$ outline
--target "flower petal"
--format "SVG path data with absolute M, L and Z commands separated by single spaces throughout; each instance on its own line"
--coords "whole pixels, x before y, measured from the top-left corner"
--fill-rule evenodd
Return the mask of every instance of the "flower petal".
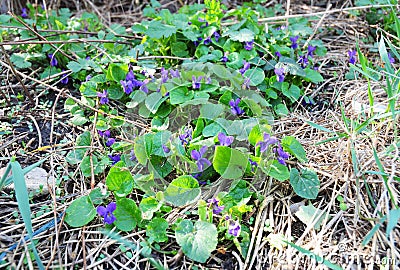
M 108 224 L 112 224 L 116 219 L 116 218 L 113 214 L 109 213 L 111 214 L 105 216 L 104 218 L 104 222 Z
M 107 211 L 111 213 L 116 210 L 116 203 L 114 202 L 110 202 L 107 207 Z
M 98 214 L 103 217 L 107 215 L 107 211 L 106 207 L 102 206 L 98 206 L 97 209 L 96 208 Z
M 200 159 L 201 157 L 200 153 L 196 150 L 192 150 L 191 152 L 191 156 L 193 160 L 197 160 L 196 161 Z
M 206 152 L 208 147 L 205 145 L 203 146 L 202 146 L 199 152 L 201 156 L 203 156 L 205 152 Z

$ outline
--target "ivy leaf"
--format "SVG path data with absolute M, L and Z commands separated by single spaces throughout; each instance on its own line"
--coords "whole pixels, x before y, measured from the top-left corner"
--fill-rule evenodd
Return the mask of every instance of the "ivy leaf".
M 198 181 L 191 176 L 185 175 L 177 178 L 172 181 L 164 192 L 165 200 L 170 203 L 176 206 L 181 206 L 189 204 L 195 202 L 199 198 L 201 191 L 199 187 Z
M 297 141 L 295 137 L 291 136 L 285 136 L 281 141 L 283 149 L 293 155 L 301 162 L 308 162 L 308 161 L 305 150 L 304 149 L 302 145 Z
M 194 225 L 191 220 L 184 220 L 180 222 L 175 231 L 175 236 L 178 244 L 181 246 L 184 253 L 186 255 L 193 260 L 198 262 L 203 263 L 210 257 L 212 251 L 214 251 L 217 245 L 217 230 L 214 224 L 209 223 L 204 221 L 196 221 Z
M 293 168 L 292 168 L 290 172 L 290 183 L 292 186 L 296 194 L 304 198 L 309 199 L 314 199 L 317 197 L 319 190 L 320 186 L 320 182 L 318 176 L 315 172 L 308 169 L 303 169 L 300 174 L 297 169 Z
M 149 241 L 162 242 L 166 242 L 168 239 L 166 232 L 169 226 L 167 221 L 163 218 L 158 217 L 153 219 L 152 219 L 148 225 L 146 227 L 146 236 L 149 237 Z
M 171 36 L 176 33 L 177 29 L 175 26 L 167 25 L 159 21 L 151 21 L 149 24 L 148 28 L 145 33 L 147 35 L 151 38 L 160 39 L 163 37 L 167 38 Z
M 246 169 L 248 161 L 248 157 L 240 151 L 235 149 L 232 149 L 226 146 L 216 146 L 214 158 L 212 163 L 214 168 L 223 178 L 230 179 L 236 179 L 242 177 Z
M 238 31 L 231 31 L 229 34 L 229 36 L 233 41 L 246 42 L 254 40 L 254 33 L 250 30 L 246 28 L 245 28 Z
M 135 202 L 131 199 L 127 198 L 120 198 L 122 199 L 117 199 L 116 203 L 117 205 L 116 209 L 113 213 L 116 218 L 115 224 L 117 228 L 123 231 L 130 231 L 134 229 L 136 227 L 137 223 L 141 221 L 141 213 L 138 207 Z
M 92 221 L 93 219 L 96 215 L 96 210 L 93 205 L 88 195 L 79 198 L 73 201 L 66 211 L 65 222 L 69 225 L 73 227 L 80 227 L 85 225 Z
M 132 191 L 134 182 L 131 173 L 128 168 L 121 167 L 123 163 L 119 163 L 111 167 L 106 179 L 106 184 L 109 190 L 114 191 L 116 196 L 123 197 L 127 195 Z

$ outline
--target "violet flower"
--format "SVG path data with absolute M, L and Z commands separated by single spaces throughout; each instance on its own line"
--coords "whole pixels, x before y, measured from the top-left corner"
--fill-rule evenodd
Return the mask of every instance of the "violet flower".
M 143 82 L 136 79 L 134 74 L 133 71 L 129 71 L 126 76 L 125 80 L 121 80 L 120 82 L 123 87 L 125 93 L 129 95 L 131 93 L 132 93 L 134 88 L 141 87 L 143 84 Z
M 299 58 L 298 63 L 303 67 L 301 68 L 305 68 L 308 64 L 309 63 L 307 54 L 303 55 L 302 54 Z
M 277 77 L 277 81 L 279 82 L 283 82 L 285 77 L 284 74 L 284 68 L 275 68 L 274 71 Z
M 215 38 L 216 42 L 218 42 L 220 37 L 221 37 L 219 33 L 218 33 L 216 30 L 213 34 Z
M 238 237 L 240 233 L 240 229 L 241 229 L 240 225 L 236 220 L 235 222 L 231 220 L 230 222 L 229 220 L 228 234 L 229 234 L 235 237 Z
M 185 127 L 184 133 L 180 135 L 179 134 L 179 138 L 181 141 L 182 145 L 186 145 L 189 144 L 192 139 L 192 129 L 190 128 Z
M 108 156 L 112 162 L 112 165 L 114 165 L 121 160 L 121 158 L 120 154 L 118 154 L 114 156 L 110 154 L 109 156 L 108 154 Z
M 206 84 L 211 84 L 212 82 L 212 78 L 210 77 L 209 76 L 206 80 Z
M 221 57 L 220 61 L 226 63 L 228 60 L 228 52 L 224 52 L 224 54 L 222 58 Z
M 55 54 L 48 54 L 48 56 L 50 59 L 50 65 L 54 67 L 58 65 L 58 62 L 55 56 L 53 55 Z
M 204 45 L 209 45 L 211 42 L 211 37 L 206 37 L 208 38 L 204 39 L 204 43 L 203 41 Z
M 388 54 L 389 62 L 392 64 L 396 63 L 395 62 L 395 60 L 390 53 L 389 51 Z
M 243 84 L 242 85 L 242 89 L 250 89 L 250 81 L 251 83 L 250 78 L 245 78 Z
M 215 198 L 213 198 L 208 200 L 208 207 L 212 207 L 213 209 L 213 214 L 219 214 L 224 210 L 225 206 L 221 205 L 220 207 L 219 204 L 219 200 Z
M 233 143 L 234 137 L 232 136 L 227 136 L 223 133 L 221 131 L 218 135 L 218 139 L 221 146 L 229 146 Z
M 279 51 L 276 51 L 275 54 L 278 58 L 278 59 L 283 56 L 281 54 Z
M 249 158 L 248 160 L 249 160 L 251 168 L 252 173 L 257 166 L 258 168 L 258 163 Z
M 170 152 L 170 148 L 169 148 L 164 144 L 162 144 L 162 148 L 165 153 L 169 153 Z
M 98 130 L 98 134 L 102 137 L 104 137 L 109 138 L 110 136 L 111 135 L 109 130 L 105 130 L 104 132 L 100 130 Z
M 230 104 L 232 114 L 237 115 L 238 115 L 238 116 L 243 114 L 244 113 L 243 108 L 242 110 L 239 106 L 240 100 L 241 102 L 240 98 L 235 99 L 237 100 L 233 100 L 233 99 L 229 101 L 229 106 Z
M 171 69 L 170 72 L 171 77 L 174 78 L 180 78 L 180 73 L 178 69 L 175 70 Z
M 279 142 L 277 147 L 276 149 L 275 147 L 273 151 L 278 155 L 277 158 L 278 162 L 283 165 L 286 165 L 285 160 L 286 160 L 291 156 L 288 153 L 283 150 L 281 145 Z
M 317 48 L 311 45 L 310 44 L 307 48 L 307 56 L 310 56 L 312 59 L 314 55 L 313 54 L 315 51 L 316 49 Z
M 98 98 L 99 96 L 100 100 L 100 104 L 107 104 L 109 102 L 107 90 L 104 90 L 103 93 L 98 92 L 97 95 Z
M 244 49 L 249 51 L 253 49 L 254 40 L 247 42 L 245 42 Z
M 85 79 L 85 82 L 89 81 L 92 77 L 91 75 L 87 75 Z
M 201 76 L 200 75 L 197 79 L 193 74 L 192 79 L 192 85 L 193 89 L 200 89 L 201 85 L 201 80 L 204 78 Z
M 149 84 L 149 79 L 145 79 L 142 83 L 143 84 L 139 87 L 139 91 L 140 90 L 147 94 L 149 91 L 148 87 L 147 86 L 148 82 Z
M 244 59 L 243 64 L 243 69 L 242 67 L 239 71 L 242 75 L 243 76 L 246 71 L 249 70 L 250 66 L 250 63 L 245 61 Z
M 61 79 L 60 82 L 65 85 L 68 84 L 69 78 L 68 80 L 68 75 L 66 74 L 64 74 Z
M 264 140 L 257 143 L 256 146 L 260 146 L 260 152 L 264 152 L 268 149 L 269 145 L 272 145 L 278 143 L 278 141 L 275 137 L 271 137 L 270 134 L 266 133 L 264 133 L 263 138 Z
M 162 67 L 161 70 L 161 83 L 166 83 L 168 80 L 168 72 L 169 74 L 168 70 L 164 69 L 164 67 Z
M 29 17 L 27 8 L 22 8 L 21 17 L 24 18 L 28 18 Z
M 298 47 L 297 41 L 299 37 L 300 36 L 296 36 L 294 37 L 290 37 L 290 41 L 292 42 L 291 47 L 293 49 L 297 49 Z
M 104 223 L 111 224 L 115 221 L 116 221 L 116 217 L 113 214 L 113 213 L 116 209 L 116 203 L 114 202 L 110 202 L 106 207 L 102 206 L 98 206 L 97 209 L 97 213 L 104 218 Z
M 349 63 L 354 65 L 356 63 L 357 59 L 356 54 L 357 54 L 356 50 L 349 50 L 348 53 L 349 59 Z
M 199 37 L 198 36 L 197 41 L 194 41 L 194 45 L 197 47 L 203 39 L 204 38 Z
M 203 157 L 203 156 L 207 150 L 207 146 L 202 146 L 199 151 L 195 150 L 192 150 L 191 152 L 191 156 L 193 160 L 195 160 L 198 167 L 198 169 L 200 172 L 204 171 L 206 165 L 210 166 L 211 164 L 211 162 L 207 159 Z
M 132 161 L 135 161 L 137 159 L 133 149 L 132 149 L 130 153 L 130 158 L 128 158 Z
M 108 140 L 106 142 L 106 146 L 109 147 L 111 146 L 116 142 L 114 138 L 108 138 Z

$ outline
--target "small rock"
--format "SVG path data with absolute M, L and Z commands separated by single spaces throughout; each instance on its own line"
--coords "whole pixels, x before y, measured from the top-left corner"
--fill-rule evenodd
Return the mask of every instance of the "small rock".
M 42 185 L 42 194 L 44 193 L 48 193 L 48 187 L 47 183 L 52 183 L 52 177 L 48 177 L 48 175 L 47 171 L 42 168 L 36 167 L 26 174 L 25 175 L 25 181 L 27 188 L 28 192 L 33 192 L 35 193 L 39 191 Z M 0 179 L 4 173 L 6 168 L 1 168 L 0 171 Z M 8 189 L 14 189 L 14 185 L 13 183 L 6 187 L 4 188 Z M 8 176 L 11 176 L 11 172 L 10 175 Z

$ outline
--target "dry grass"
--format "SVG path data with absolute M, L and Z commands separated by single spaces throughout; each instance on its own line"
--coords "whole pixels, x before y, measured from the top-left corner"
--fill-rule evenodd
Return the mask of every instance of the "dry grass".
M 342 105 L 346 116 L 350 119 L 364 121 L 368 111 L 362 113 L 363 105 L 368 105 L 367 82 L 361 79 L 349 81 L 343 78 L 347 68 L 347 50 L 354 48 L 355 41 L 369 36 L 368 25 L 359 18 L 349 18 L 348 13 L 328 13 L 315 22 L 315 38 L 322 39 L 329 50 L 320 67 L 326 79 L 322 85 L 309 87 L 307 94 L 312 95 L 319 102 L 318 106 L 304 108 L 299 104 L 294 112 L 273 124 L 277 136 L 293 135 L 305 146 L 310 162 L 304 165 L 316 171 L 321 181 L 321 188 L 318 198 L 311 202 L 314 206 L 329 213 L 330 218 L 324 220 L 319 230 L 314 230 L 314 224 L 303 224 L 295 214 L 298 206 L 311 203 L 295 195 L 288 183 L 279 183 L 267 178 L 261 187 L 261 193 L 269 198 L 252 213 L 255 220 L 252 230 L 251 254 L 243 259 L 231 248 L 224 252 L 223 247 L 211 257 L 205 265 L 199 265 L 187 260 L 180 252 L 174 257 L 168 251 L 179 249 L 175 242 L 162 247 L 167 253 L 153 253 L 168 269 L 193 269 L 195 265 L 201 269 L 290 269 L 326 269 L 326 267 L 288 246 L 280 250 L 271 246 L 267 240 L 269 233 L 264 230 L 267 219 L 275 234 L 281 234 L 298 245 L 339 264 L 346 269 L 377 269 L 385 256 L 394 260 L 388 269 L 397 269 L 400 264 L 400 256 L 398 248 L 400 235 L 398 226 L 388 237 L 381 228 L 365 247 L 361 242 L 381 217 L 393 207 L 381 175 L 367 173 L 370 171 L 379 171 L 373 155 L 373 148 L 377 149 L 378 156 L 389 178 L 389 185 L 398 203 L 399 184 L 392 177 L 400 177 L 398 148 L 390 152 L 386 149 L 395 142 L 393 122 L 399 127 L 399 121 L 383 120 L 371 124 L 369 130 L 359 133 L 345 127 L 340 111 Z M 139 256 L 140 242 L 145 236 L 145 231 L 138 231 L 122 236 L 138 247 L 136 251 L 122 252 L 115 240 L 105 237 L 100 230 L 103 225 L 98 219 L 83 228 L 69 228 L 62 220 L 57 226 L 36 236 L 37 247 L 44 264 L 50 268 L 77 269 L 151 269 L 150 262 Z M 50 161 L 43 166 L 62 183 L 58 189 L 56 182 L 50 183 L 50 196 L 44 196 L 33 199 L 32 211 L 39 216 L 33 220 L 33 227 L 37 229 L 54 219 L 67 208 L 73 199 L 89 192 L 90 184 L 80 173 L 78 169 L 71 170 L 64 160 L 64 154 L 72 145 L 57 145 L 52 148 L 42 149 L 41 154 L 51 156 Z M 64 98 L 53 84 L 55 106 L 45 111 L 37 102 L 34 111 L 21 110 L 14 113 L 33 117 L 42 132 L 38 133 L 44 146 L 66 137 L 71 140 L 82 131 L 65 123 L 69 116 L 61 114 L 57 103 L 63 104 Z M 85 0 L 81 1 L 51 1 L 50 8 L 69 7 L 80 13 L 84 10 L 93 11 L 108 25 L 116 21 L 128 25 L 141 19 L 141 10 L 145 4 L 134 4 L 130 1 L 109 1 L 105 3 Z M 21 240 L 26 233 L 23 223 L 15 219 L 16 201 L 6 192 L 1 190 L 0 205 L 0 251 Z M 14 129 L 15 133 L 0 144 L 0 156 L 7 157 L 14 155 L 26 165 L 43 157 L 28 151 L 29 145 L 24 149 L 16 136 L 21 135 Z M 29 250 L 25 242 L 21 242 L 14 252 L 7 255 L 8 267 L 15 269 L 34 268 L 34 262 L 30 261 Z M 312 6 L 289 1 L 289 14 L 294 14 L 326 11 L 326 7 Z M 308 120 L 333 131 L 347 133 L 347 137 L 319 144 L 333 135 L 309 126 Z M 377 106 L 375 110 L 386 106 L 386 97 L 381 84 L 372 84 Z M 172 223 L 193 207 L 172 210 L 165 218 Z M 173 11 L 188 1 L 161 1 L 163 6 Z M 342 211 L 337 200 L 337 195 L 342 195 L 348 207 L 347 211 Z M 350 1 L 336 1 L 335 8 L 351 7 Z M 3 79 L 9 81 L 10 70 L 2 66 Z M 37 146 L 39 138 L 33 134 L 29 144 Z M 69 195 L 60 198 L 56 195 L 56 188 Z M 12 91 L 20 86 L 11 84 L 7 91 Z M 0 158 L 0 168 L 8 161 Z M 35 74 L 27 74 L 22 80 L 28 79 Z M 3 110 L 14 110 L 12 106 Z M 356 163 L 358 171 L 353 171 Z M 279 3 L 271 0 L 269 4 Z M 361 45 L 363 51 L 368 47 Z

